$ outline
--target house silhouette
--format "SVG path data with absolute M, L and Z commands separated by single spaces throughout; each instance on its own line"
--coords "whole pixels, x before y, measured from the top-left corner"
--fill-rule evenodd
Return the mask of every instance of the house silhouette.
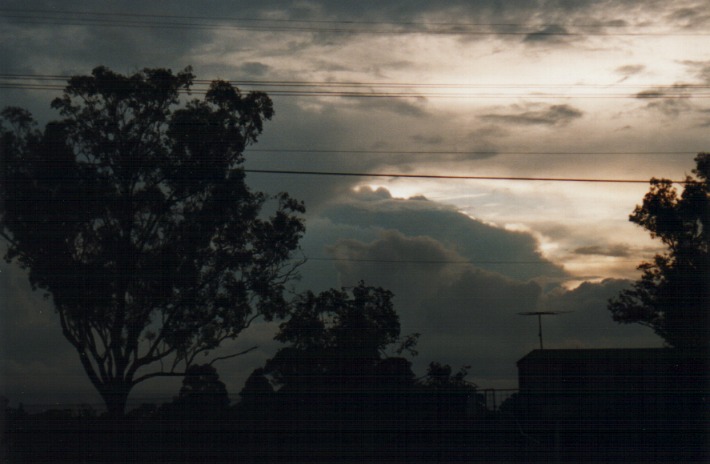
M 574 420 L 595 421 L 618 420 L 642 422 L 661 420 L 694 418 L 707 411 L 708 403 L 709 356 L 707 352 L 697 351 L 684 351 L 667 348 L 650 348 L 646 349 L 568 349 L 534 350 L 518 361 L 519 387 L 521 405 L 528 415 L 549 420 Z

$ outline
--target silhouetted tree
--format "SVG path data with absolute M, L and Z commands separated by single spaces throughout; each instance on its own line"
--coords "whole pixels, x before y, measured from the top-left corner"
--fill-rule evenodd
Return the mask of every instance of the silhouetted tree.
M 295 268 L 290 258 L 304 230 L 300 215 L 305 207 L 284 193 L 272 198 L 246 187 L 242 151 L 262 133 L 263 121 L 273 117 L 272 102 L 265 93 L 254 92 L 244 95 L 225 81 L 212 82 L 203 100 L 192 99 L 180 106 L 180 94 L 189 91 L 194 78 L 190 68 L 176 74 L 164 69 L 146 69 L 128 77 L 98 66 L 90 76 L 71 77 L 62 97 L 51 102 L 63 117 L 38 131 L 30 113 L 17 107 L 4 109 L 1 146 L 3 170 L 0 232 L 10 245 L 6 260 L 16 260 L 29 271 L 30 283 L 52 295 L 64 335 L 77 351 L 89 379 L 102 396 L 111 414 L 122 415 L 128 394 L 134 385 L 157 376 L 184 375 L 198 354 L 216 349 L 223 340 L 234 338 L 257 317 L 271 318 L 283 315 L 287 308 L 282 293 Z M 268 218 L 261 209 L 268 201 L 275 203 L 275 212 Z
M 695 178 L 687 176 L 682 194 L 678 194 L 671 181 L 664 179 L 651 179 L 651 190 L 645 195 L 643 204 L 636 207 L 629 219 L 648 230 L 653 238 L 659 238 L 667 248 L 667 252 L 656 255 L 653 261 L 642 263 L 638 268 L 643 271 L 641 279 L 630 289 L 622 291 L 620 295 L 610 301 L 608 307 L 616 321 L 623 323 L 638 323 L 650 327 L 670 345 L 679 348 L 710 348 L 710 178 L 710 154 L 701 153 L 696 158 Z
M 394 432 L 387 435 L 378 433 L 379 424 L 389 421 L 389 428 L 403 429 L 403 419 L 408 412 L 414 379 L 410 363 L 406 359 L 391 357 L 389 352 L 400 354 L 402 350 L 412 351 L 417 336 L 400 338 L 399 318 L 393 307 L 392 293 L 382 288 L 367 286 L 361 281 L 357 286 L 340 290 L 333 289 L 317 294 L 308 291 L 296 299 L 288 320 L 281 324 L 276 339 L 286 344 L 266 363 L 264 371 L 277 388 L 265 424 L 277 423 L 279 427 L 272 439 L 296 462 L 311 460 L 315 449 L 327 454 L 329 462 L 372 462 L 382 446 L 388 449 L 384 456 L 391 456 L 397 442 Z
M 372 382 L 375 366 L 382 358 L 385 348 L 399 340 L 400 328 L 399 320 L 391 301 L 392 293 L 384 289 L 367 286 L 361 281 L 357 286 L 349 290 L 329 290 L 316 295 L 309 291 L 298 298 L 288 320 L 281 324 L 280 331 L 275 338 L 290 345 L 282 349 L 266 364 L 266 371 L 273 376 L 276 383 L 297 390 L 313 390 L 333 382 L 347 384 L 350 389 L 366 378 Z
M 186 371 L 178 397 L 175 402 L 177 407 L 184 410 L 190 417 L 214 417 L 222 413 L 226 412 L 230 402 L 225 384 L 219 379 L 219 375 L 214 367 L 205 363 L 204 365 L 192 365 Z
M 468 374 L 468 367 L 464 367 L 454 374 L 451 367 L 446 364 L 441 364 L 437 362 L 431 362 L 428 368 L 426 376 L 420 380 L 420 384 L 425 393 L 424 397 L 433 400 L 436 414 L 450 417 L 465 415 L 470 401 L 478 401 L 477 386 L 465 379 Z
M 265 375 L 264 368 L 259 368 L 254 370 L 247 379 L 243 388 L 240 393 L 240 396 L 243 404 L 258 404 L 268 402 L 272 397 L 274 393 L 273 387 Z

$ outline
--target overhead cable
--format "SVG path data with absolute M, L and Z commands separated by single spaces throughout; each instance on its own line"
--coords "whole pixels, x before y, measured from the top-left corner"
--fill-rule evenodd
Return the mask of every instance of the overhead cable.
M 312 171 L 277 170 L 267 169 L 244 169 L 244 172 L 251 173 L 292 175 L 357 177 L 375 177 L 398 178 L 437 179 L 466 180 L 516 181 L 549 182 L 605 183 L 619 183 L 648 184 L 650 180 L 632 179 L 617 179 L 583 178 L 546 177 L 510 176 L 488 176 L 454 175 L 416 174 L 390 173 L 358 172 Z M 671 183 L 682 184 L 688 183 L 684 180 L 672 180 Z
M 1 15 L 21 23 L 39 24 L 54 24 L 76 26 L 124 27 L 141 28 L 204 29 L 209 30 L 232 29 L 236 30 L 272 32 L 296 32 L 366 34 L 409 34 L 523 36 L 657 36 L 665 37 L 678 36 L 708 36 L 710 32 L 704 31 L 676 32 L 660 31 L 619 31 L 619 27 L 629 30 L 629 26 L 614 24 L 543 24 L 505 23 L 439 22 L 340 20 L 317 19 L 234 17 L 220 17 L 87 11 L 7 8 L 0 8 Z M 582 32 L 572 32 L 567 28 L 582 29 Z

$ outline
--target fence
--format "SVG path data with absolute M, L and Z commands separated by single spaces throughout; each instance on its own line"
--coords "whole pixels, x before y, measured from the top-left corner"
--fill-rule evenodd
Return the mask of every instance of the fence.
M 494 389 L 491 388 L 487 389 L 479 389 L 478 391 L 481 396 L 482 394 L 485 404 L 486 410 L 491 411 L 498 411 L 501 405 L 508 399 L 519 391 L 518 389 Z
M 56 402 L 54 403 L 46 403 L 20 404 L 12 409 L 20 409 L 29 414 L 36 414 L 48 411 L 55 411 L 75 415 L 88 415 L 95 414 L 99 415 L 105 411 L 105 405 L 102 403 L 72 403 Z M 518 389 L 498 389 L 486 388 L 488 389 L 477 389 L 478 397 L 474 400 L 472 399 L 469 409 L 473 412 L 482 401 L 487 411 L 498 411 L 501 405 L 514 394 L 518 393 Z M 126 410 L 130 411 L 138 408 L 145 404 L 161 405 L 172 401 L 173 397 L 147 397 L 143 398 L 130 398 L 128 402 Z M 239 394 L 229 395 L 233 399 L 232 404 L 238 402 Z

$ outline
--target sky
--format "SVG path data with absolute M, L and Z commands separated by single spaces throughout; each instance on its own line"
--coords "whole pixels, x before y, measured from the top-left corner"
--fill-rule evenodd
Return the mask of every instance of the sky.
M 421 332 L 414 369 L 421 376 L 431 361 L 470 367 L 468 379 L 483 388 L 517 388 L 516 361 L 538 346 L 537 319 L 517 314 L 532 311 L 571 311 L 543 320 L 545 348 L 658 347 L 664 343 L 648 328 L 615 324 L 605 303 L 639 276 L 636 266 L 663 249 L 645 231 L 627 220 L 655 177 L 681 180 L 692 171 L 695 153 L 710 150 L 710 1 L 527 1 L 302 1 L 106 2 L 5 0 L 0 8 L 0 105 L 27 107 L 42 124 L 58 116 L 48 107 L 65 82 L 55 76 L 86 74 L 100 64 L 123 74 L 154 66 L 178 71 L 190 65 L 198 79 L 235 81 L 243 91 L 262 90 L 271 95 L 276 113 L 257 143 L 245 152 L 247 170 L 364 174 L 356 176 L 249 172 L 249 186 L 272 194 L 283 190 L 306 203 L 306 229 L 300 251 L 307 259 L 296 288 L 317 291 L 364 282 L 392 290 L 404 333 Z M 1 395 L 23 404 L 100 403 L 69 343 L 63 339 L 50 299 L 30 289 L 26 274 L 14 264 L 0 264 Z M 223 348 L 225 353 L 258 345 L 259 349 L 216 366 L 234 402 L 246 376 L 275 353 L 274 325 L 256 324 Z M 130 401 L 165 400 L 178 393 L 179 381 L 153 381 L 135 388 Z M 587 182 L 583 179 L 642 181 L 638 182 Z

